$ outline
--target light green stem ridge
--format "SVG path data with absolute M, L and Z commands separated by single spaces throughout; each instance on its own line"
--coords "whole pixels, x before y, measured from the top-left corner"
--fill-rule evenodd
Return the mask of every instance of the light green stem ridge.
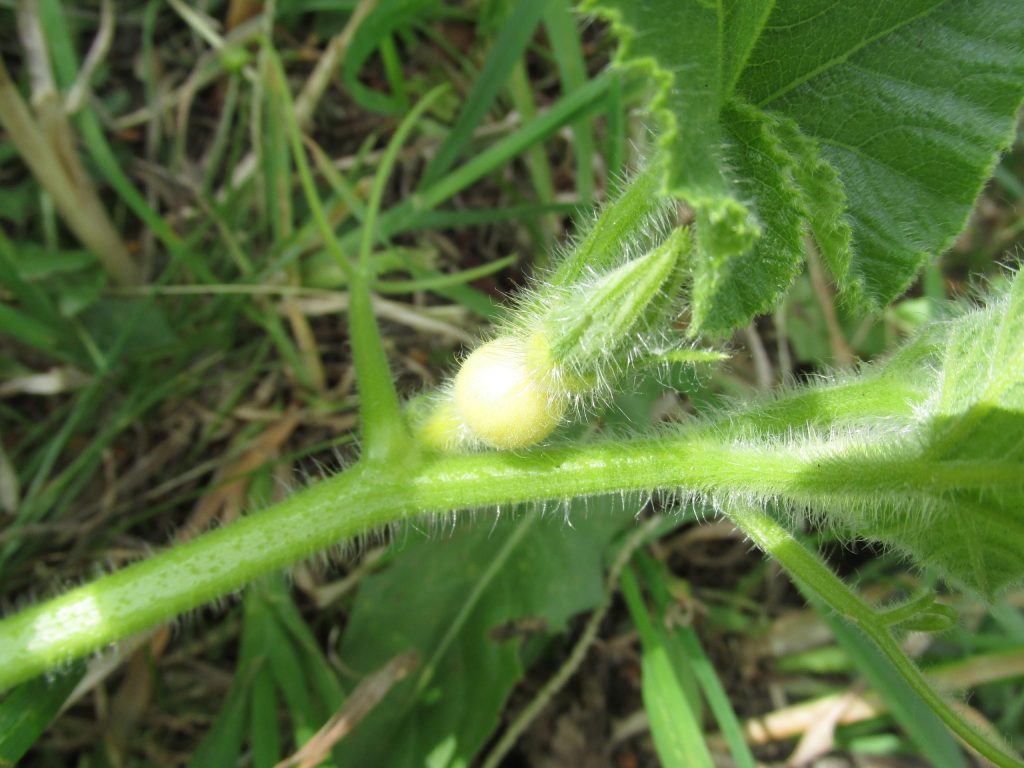
M 319 550 L 416 514 L 617 493 L 646 493 L 660 488 L 721 502 L 733 498 L 781 499 L 827 509 L 846 499 L 856 506 L 889 494 L 934 493 L 935 483 L 954 482 L 991 488 L 995 475 L 978 471 L 970 462 L 954 462 L 950 466 L 859 456 L 824 461 L 826 448 L 777 448 L 738 443 L 716 433 L 713 424 L 656 439 L 596 443 L 589 446 L 535 450 L 522 455 L 500 452 L 437 456 L 410 455 L 406 462 L 381 468 L 379 464 L 359 464 L 270 508 L 0 621 L 0 690 L 235 590 L 258 576 L 286 566 Z M 1005 482 L 1019 485 L 1019 478 L 1006 477 Z
M 727 514 L 761 549 L 774 558 L 803 585 L 866 634 L 896 669 L 900 675 L 952 731 L 980 754 L 998 766 L 1020 766 L 1024 764 L 1001 745 L 970 726 L 929 683 L 920 670 L 907 655 L 886 625 L 886 619 L 867 604 L 838 578 L 817 555 L 801 545 L 788 530 L 765 512 L 743 504 L 729 505 Z

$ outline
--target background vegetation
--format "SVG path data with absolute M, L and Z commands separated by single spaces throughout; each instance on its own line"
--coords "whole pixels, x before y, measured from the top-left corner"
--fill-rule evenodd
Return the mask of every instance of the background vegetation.
M 499 303 L 556 252 L 649 150 L 643 79 L 606 68 L 614 47 L 602 23 L 580 23 L 566 0 L 447 4 L 434 0 L 117 3 L 0 3 L 0 110 L 16 114 L 15 90 L 26 98 L 26 135 L 0 140 L 0 521 L 0 579 L 7 612 L 269 503 L 355 459 L 356 394 L 345 325 L 346 281 L 312 224 L 282 116 L 291 93 L 317 183 L 345 248 L 355 251 L 384 165 L 376 303 L 395 377 L 409 397 L 436 383 L 500 312 Z M 0 702 L 4 758 L 32 747 L 25 765 L 276 765 L 340 712 L 324 743 L 342 738 L 332 759 L 366 765 L 647 765 L 658 760 L 649 730 L 667 716 L 681 734 L 707 733 L 708 758 L 721 765 L 810 764 L 828 754 L 846 764 L 966 766 L 969 758 L 861 636 L 803 597 L 727 523 L 658 500 L 627 499 L 481 514 L 473 526 L 445 518 L 407 524 L 255 584 L 235 598 L 122 644 L 120 651 L 16 690 Z M 676 421 L 773 387 L 878 358 L 1016 255 L 1024 228 L 1024 150 L 1004 157 L 961 239 L 898 302 L 868 320 L 839 303 L 813 254 L 780 307 L 732 338 L 727 365 L 671 368 L 621 395 L 599 418 L 601 428 L 625 432 L 652 421 Z M 809 528 L 807 535 L 864 595 L 881 602 L 935 587 L 961 618 L 948 633 L 908 635 L 912 654 L 968 706 L 969 716 L 1024 746 L 1024 592 L 1010 591 L 992 605 L 944 588 L 928 570 L 909 570 L 896 558 Z M 415 104 L 425 108 L 391 158 L 384 149 Z M 699 765 L 692 738 L 659 752 Z M 642 690 L 641 669 L 654 669 L 661 690 Z M 284 78 L 258 40 L 271 39 L 284 67 Z

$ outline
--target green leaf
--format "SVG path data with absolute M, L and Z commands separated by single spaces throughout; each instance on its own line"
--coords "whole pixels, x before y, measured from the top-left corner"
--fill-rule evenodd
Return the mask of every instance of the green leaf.
M 251 751 L 255 768 L 271 768 L 278 763 L 281 755 L 280 736 L 278 730 L 278 700 L 273 680 L 270 673 L 264 666 L 257 670 L 251 686 L 250 731 Z
M 641 70 L 656 85 L 649 104 L 659 137 L 665 191 L 686 201 L 695 211 L 702 260 L 695 273 L 694 330 L 726 331 L 777 301 L 804 257 L 793 221 L 810 231 L 845 295 L 865 307 L 880 307 L 902 293 L 922 265 L 951 245 L 1000 152 L 1010 143 L 1024 87 L 1024 14 L 1003 0 L 854 0 L 836 4 L 829 0 L 707 3 L 700 0 L 585 0 L 581 6 L 609 19 L 621 41 L 618 62 Z
M 779 494 L 791 507 L 819 510 L 822 519 L 842 525 L 858 536 L 881 541 L 940 571 L 949 578 L 991 598 L 1007 586 L 1024 581 L 1024 391 L 1024 281 L 1018 273 L 1008 288 L 996 293 L 987 306 L 931 326 L 880 369 L 865 371 L 859 379 L 806 390 L 752 410 L 749 419 L 735 415 L 730 429 L 738 441 L 756 439 L 779 459 L 784 454 L 803 465 L 793 486 Z
M 673 655 L 682 655 L 677 642 L 664 626 L 654 623 L 642 598 L 636 578 L 628 567 L 623 572 L 621 584 L 623 595 L 640 636 L 642 649 L 641 666 L 642 696 L 656 750 L 663 766 L 670 768 L 711 768 L 714 764 L 704 739 L 699 707 L 699 695 L 694 691 L 688 691 L 679 675 L 680 669 L 673 661 Z
M 733 183 L 739 198 L 756 201 L 761 235 L 750 245 L 729 242 L 718 230 L 710 226 L 705 212 L 697 211 L 698 256 L 694 268 L 692 333 L 698 330 L 723 333 L 746 323 L 754 314 L 770 310 L 800 271 L 803 261 L 803 219 L 807 216 L 801 191 L 792 180 L 796 172 L 796 161 L 779 140 L 777 121 L 749 105 L 733 102 L 722 109 L 722 126 L 728 145 L 726 153 L 730 166 L 743 169 L 743 175 Z
M 843 185 L 835 168 L 822 157 L 818 143 L 803 134 L 792 120 L 778 120 L 775 124 L 778 134 L 789 152 L 794 155 L 795 161 L 792 167 L 793 179 L 803 193 L 803 203 L 806 209 L 806 223 L 825 262 L 832 273 L 845 286 L 850 285 L 846 277 L 849 273 L 853 254 L 851 245 L 853 236 L 851 223 L 845 215 L 849 203 Z
M 698 685 L 728 745 L 737 768 L 754 768 L 756 762 L 745 739 L 739 719 L 695 629 L 691 626 L 672 619 L 671 612 L 675 605 L 670 585 L 672 577 L 665 563 L 652 557 L 642 549 L 632 559 L 653 599 L 655 626 L 664 629 L 663 636 L 669 648 L 675 648 L 674 671 L 681 681 L 685 673 Z M 695 693 L 689 696 L 690 701 L 697 697 Z M 674 625 L 670 631 L 666 628 Z
M 283 579 L 264 579 L 261 585 L 264 596 L 276 619 L 286 631 L 290 641 L 295 644 L 295 650 L 303 665 L 306 676 L 328 712 L 332 713 L 340 708 L 345 699 L 345 694 L 335 672 L 324 657 L 320 643 L 298 610 Z
M 0 325 L 6 332 L 25 343 L 47 352 L 57 352 L 63 348 L 73 347 L 72 336 L 66 320 L 60 313 L 48 295 L 34 282 L 24 276 L 25 261 L 22 257 L 22 244 L 14 244 L 0 233 L 0 285 L 7 295 L 0 305 Z M 19 310 L 7 304 L 13 299 L 21 306 Z
M 705 219 L 708 238 L 722 247 L 750 247 L 761 232 L 756 219 L 736 195 L 723 151 L 724 133 L 719 117 L 729 92 L 722 80 L 723 63 L 719 53 L 721 24 L 716 9 L 696 0 L 648 2 L 628 0 L 593 0 L 581 3 L 582 7 L 610 19 L 622 43 L 616 60 L 621 64 L 638 67 L 658 86 L 650 106 L 659 128 L 659 145 L 667 151 L 664 173 L 666 191 L 688 201 Z M 749 20 L 747 12 L 730 15 L 737 22 Z M 739 42 L 741 23 L 728 35 Z M 685 76 L 675 76 L 674 72 L 685 72 Z
M 240 682 L 236 678 L 212 726 L 198 746 L 189 763 L 190 768 L 200 768 L 211 765 L 233 765 L 237 760 L 241 750 L 245 721 L 249 708 L 249 699 L 246 694 L 249 681 Z
M 917 524 L 911 529 L 905 516 L 877 528 L 879 533 L 923 559 L 940 565 L 944 570 L 990 597 L 1007 585 L 1024 579 L 1024 430 L 1024 281 L 1018 272 L 1009 291 L 984 309 L 967 315 L 952 325 L 942 357 L 930 413 L 921 423 L 921 459 L 941 472 L 941 466 L 976 466 L 979 480 L 973 488 L 957 489 L 935 498 L 928 525 Z
M 321 709 L 314 700 L 314 691 L 305 676 L 300 657 L 296 648 L 268 610 L 261 630 L 265 636 L 268 669 L 272 678 L 292 718 L 292 728 L 297 745 L 303 743 L 310 739 L 329 714 Z
M 55 351 L 58 347 L 59 333 L 51 327 L 27 314 L 5 304 L 0 303 L 0 324 L 4 329 L 5 333 L 25 344 L 45 352 Z
M 339 745 L 345 765 L 424 766 L 466 765 L 497 727 L 505 701 L 524 670 L 517 627 L 522 619 L 523 637 L 564 631 L 569 617 L 600 604 L 604 593 L 601 555 L 613 534 L 632 517 L 613 511 L 608 501 L 590 501 L 587 518 L 580 518 L 582 504 L 575 507 L 572 530 L 568 530 L 560 514 L 542 519 L 534 513 L 516 523 L 477 524 L 435 541 L 415 540 L 406 545 L 386 570 L 363 581 L 339 654 L 345 666 L 366 674 L 398 653 L 415 648 L 426 662 L 421 673 L 395 687 L 373 712 Z
M 810 26 L 827 26 L 832 41 L 842 40 L 841 55 L 816 49 L 813 60 L 772 71 L 778 52 L 803 45 L 799 22 L 808 20 L 805 13 L 772 14 L 772 29 L 761 42 L 740 85 L 752 101 L 789 116 L 820 143 L 822 156 L 836 168 L 847 192 L 853 232 L 850 283 L 869 303 L 886 304 L 904 289 L 922 265 L 950 246 L 967 219 L 973 202 L 996 163 L 997 152 L 1009 146 L 1024 84 L 1024 51 L 1018 43 L 1024 34 L 1024 16 L 1012 5 L 997 0 L 945 2 L 919 0 L 902 4 L 872 3 L 870 10 L 851 2 L 832 6 Z
M 85 663 L 77 663 L 64 674 L 54 677 L 40 677 L 23 684 L 12 691 L 0 702 L 0 766 L 14 766 L 32 746 L 55 717 L 85 672 Z
M 245 720 L 250 708 L 250 687 L 255 676 L 263 670 L 265 665 L 264 651 L 261 640 L 257 635 L 252 615 L 257 605 L 257 597 L 251 590 L 245 597 L 246 622 L 243 628 L 238 662 L 230 688 L 213 723 L 194 752 L 189 762 L 189 768 L 201 768 L 208 765 L 233 765 L 242 749 Z

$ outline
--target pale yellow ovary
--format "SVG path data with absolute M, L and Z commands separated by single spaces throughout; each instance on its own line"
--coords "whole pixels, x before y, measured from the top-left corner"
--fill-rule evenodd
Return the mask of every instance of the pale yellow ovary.
M 530 446 L 550 435 L 566 413 L 565 398 L 554 392 L 548 384 L 550 364 L 545 368 L 546 355 L 539 354 L 536 341 L 525 341 L 509 337 L 499 337 L 479 347 L 465 360 L 454 381 L 454 402 L 459 418 L 480 440 L 494 448 L 515 449 Z

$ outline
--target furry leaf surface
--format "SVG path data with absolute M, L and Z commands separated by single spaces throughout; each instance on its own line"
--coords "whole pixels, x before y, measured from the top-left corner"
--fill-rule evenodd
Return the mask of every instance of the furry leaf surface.
M 951 245 L 1000 152 L 1010 143 L 1024 88 L 1024 13 L 1004 0 L 854 0 L 838 4 L 825 0 L 706 3 L 699 0 L 586 0 L 581 7 L 609 20 L 621 42 L 618 62 L 641 70 L 655 85 L 650 105 L 658 132 L 665 191 L 686 201 L 696 211 L 699 259 L 694 278 L 694 331 L 728 332 L 776 303 L 803 261 L 803 251 L 794 222 L 812 232 L 835 278 L 847 296 L 866 308 L 880 308 L 902 293 L 924 263 Z
M 795 507 L 815 510 L 824 519 L 846 525 L 858 536 L 880 541 L 910 555 L 915 562 L 934 566 L 948 577 L 990 598 L 1006 587 L 1024 580 L 1024 409 L 1024 280 L 1017 274 L 1009 289 L 997 295 L 986 306 L 929 329 L 881 370 L 879 381 L 900 382 L 909 395 L 910 415 L 859 423 L 854 409 L 831 422 L 816 424 L 794 439 L 762 419 L 754 429 L 764 437 L 786 443 L 785 451 L 804 458 L 803 480 L 797 479 L 789 502 Z M 828 402 L 834 388 L 822 390 L 819 403 Z M 803 496 L 800 487 L 817 490 L 812 498 Z

